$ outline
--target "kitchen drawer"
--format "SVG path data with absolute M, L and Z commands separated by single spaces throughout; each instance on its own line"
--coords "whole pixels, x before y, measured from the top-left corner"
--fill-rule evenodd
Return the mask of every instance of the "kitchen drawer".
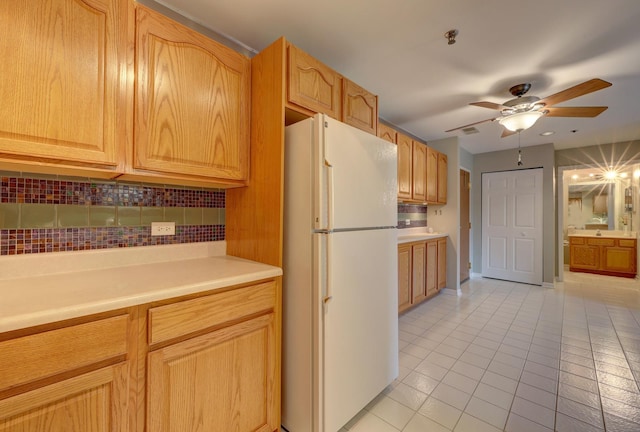
M 269 281 L 259 284 L 235 289 L 189 300 L 152 308 L 148 310 L 149 331 L 148 340 L 150 345 L 156 344 L 223 324 L 230 321 L 275 308 L 276 290 L 276 281 Z
M 585 238 L 581 237 L 570 237 L 570 244 L 584 244 L 585 242 Z
M 621 247 L 636 247 L 636 240 L 634 239 L 619 239 L 618 241 L 618 245 Z
M 0 389 L 5 389 L 32 382 L 64 372 L 73 370 L 112 359 L 120 361 L 126 359 L 127 349 L 127 334 L 129 315 L 121 315 L 113 317 L 7 340 L 0 342 Z
M 587 244 L 597 246 L 614 246 L 615 244 L 615 239 L 609 238 L 588 238 L 587 240 Z

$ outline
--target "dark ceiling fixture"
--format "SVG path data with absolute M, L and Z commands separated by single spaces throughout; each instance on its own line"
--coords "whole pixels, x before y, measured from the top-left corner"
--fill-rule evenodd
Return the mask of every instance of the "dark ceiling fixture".
M 498 121 L 505 129 L 502 138 L 532 127 L 541 116 L 558 117 L 596 117 L 609 107 L 603 106 L 581 107 L 553 107 L 553 105 L 609 87 L 612 83 L 595 78 L 564 90 L 542 99 L 535 96 L 524 96 L 532 86 L 528 83 L 519 84 L 509 88 L 510 93 L 516 97 L 501 104 L 485 101 L 469 103 L 472 105 L 501 111 L 501 116 L 454 128 L 446 131 L 450 132 L 487 122 Z
M 443 35 L 448 39 L 448 45 L 452 45 L 456 43 L 456 39 L 455 39 L 458 34 L 459 33 L 457 29 L 453 29 L 448 31 Z

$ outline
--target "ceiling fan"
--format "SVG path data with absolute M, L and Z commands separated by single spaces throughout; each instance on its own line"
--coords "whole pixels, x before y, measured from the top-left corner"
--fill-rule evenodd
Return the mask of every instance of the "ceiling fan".
M 509 88 L 510 93 L 516 98 L 507 101 L 502 104 L 484 101 L 470 103 L 470 105 L 501 111 L 501 116 L 473 123 L 445 131 L 450 132 L 488 122 L 497 121 L 505 127 L 502 138 L 532 127 L 541 116 L 558 117 L 596 117 L 609 107 L 604 106 L 584 107 L 554 107 L 553 105 L 609 87 L 612 83 L 596 78 L 574 86 L 542 99 L 535 96 L 524 96 L 532 86 L 528 83 L 519 84 Z

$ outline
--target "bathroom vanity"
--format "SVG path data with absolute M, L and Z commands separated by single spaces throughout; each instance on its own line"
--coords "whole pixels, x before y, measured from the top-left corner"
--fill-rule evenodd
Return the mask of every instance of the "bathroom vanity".
M 634 278 L 637 272 L 637 232 L 587 230 L 581 230 L 569 235 L 570 257 L 570 271 Z

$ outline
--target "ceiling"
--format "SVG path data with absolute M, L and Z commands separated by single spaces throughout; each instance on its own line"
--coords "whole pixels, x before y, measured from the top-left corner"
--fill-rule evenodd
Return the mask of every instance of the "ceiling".
M 542 98 L 595 77 L 608 81 L 614 86 L 556 105 L 561 106 L 609 106 L 608 110 L 594 118 L 542 118 L 531 128 L 519 134 L 522 147 L 553 143 L 556 150 L 640 139 L 640 0 L 535 0 L 322 0 L 160 0 L 162 4 L 188 18 L 244 45 L 256 53 L 282 36 L 337 71 L 379 96 L 379 114 L 384 120 L 426 141 L 430 141 L 457 136 L 462 147 L 474 154 L 518 147 L 518 134 L 500 139 L 503 128 L 495 121 L 476 126 L 478 133 L 467 135 L 460 131 L 445 133 L 449 129 L 496 117 L 500 112 L 467 104 L 478 101 L 503 102 L 512 98 L 508 90 L 512 85 L 528 82 L 532 85 L 528 94 Z M 451 29 L 459 30 L 456 44 L 448 45 L 444 33 Z M 555 132 L 550 136 L 540 136 L 545 131 Z

